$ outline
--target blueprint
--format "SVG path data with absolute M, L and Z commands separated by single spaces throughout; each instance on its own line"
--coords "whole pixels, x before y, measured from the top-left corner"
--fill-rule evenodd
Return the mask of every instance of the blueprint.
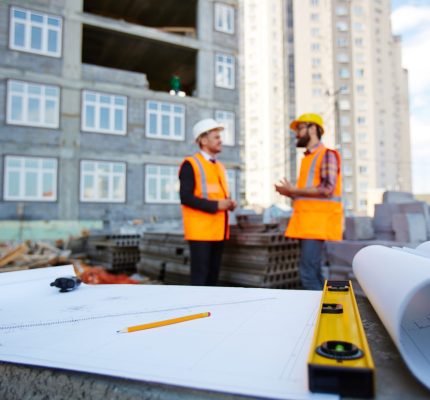
M 75 274 L 72 265 L 0 274 L 0 360 L 18 363 L 73 370 L 229 393 L 280 399 L 337 398 L 336 396 L 311 394 L 307 387 L 307 359 L 316 316 L 322 292 L 236 288 L 147 285 L 82 285 L 70 292 L 63 293 L 49 284 L 57 278 Z M 210 317 L 132 333 L 117 333 L 120 328 L 210 311 Z

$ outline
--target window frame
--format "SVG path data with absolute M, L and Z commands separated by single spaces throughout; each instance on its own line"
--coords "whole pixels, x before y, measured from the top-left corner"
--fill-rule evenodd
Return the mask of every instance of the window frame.
M 58 175 L 59 163 L 57 158 L 53 157 L 43 157 L 27 155 L 21 155 L 7 154 L 4 156 L 3 175 L 3 200 L 13 202 L 41 202 L 52 203 L 57 202 L 58 196 Z M 7 164 L 8 159 L 19 159 L 22 163 L 29 159 L 37 160 L 39 164 L 36 169 L 37 177 L 37 195 L 25 197 L 25 180 L 26 176 L 25 173 L 27 169 L 31 170 L 34 168 L 27 168 L 21 164 L 20 167 L 13 167 L 11 169 L 18 168 L 19 178 L 19 194 L 16 196 L 9 195 L 9 190 L 8 186 L 10 177 L 8 173 L 10 168 Z M 52 181 L 53 186 L 52 191 L 52 197 L 43 198 L 43 174 L 48 172 L 52 171 L 53 178 Z M 43 167 L 43 161 L 54 161 L 54 170 Z
M 110 134 L 118 136 L 123 136 L 127 135 L 128 125 L 128 100 L 127 96 L 110 93 L 96 91 L 88 89 L 81 90 L 81 131 L 84 132 Z M 96 96 L 96 100 L 89 102 L 93 104 L 95 109 L 94 113 L 95 127 L 93 128 L 85 126 L 86 122 L 87 111 L 86 109 L 88 105 L 86 97 L 87 94 Z M 100 111 L 102 107 L 107 107 L 109 110 L 109 128 L 101 128 Z M 123 112 L 123 124 L 122 129 L 118 131 L 114 129 L 115 125 L 115 111 L 120 110 Z M 101 96 L 108 96 L 110 99 L 109 104 L 100 103 Z M 116 105 L 114 100 L 124 98 L 124 105 Z
M 60 125 L 61 93 L 61 87 L 57 85 L 53 85 L 12 79 L 8 79 L 6 86 L 6 124 L 20 126 L 28 126 L 40 128 L 59 129 Z M 39 102 L 39 105 L 44 104 L 48 101 L 55 100 L 55 119 L 54 123 L 37 122 L 29 121 L 29 100 L 37 98 Z M 22 103 L 22 119 L 19 121 L 12 119 L 12 102 L 13 92 L 11 91 L 11 87 L 14 83 L 19 84 L 24 86 L 24 92 L 19 92 Z M 39 95 L 29 93 L 29 86 L 34 86 L 39 87 L 41 92 Z M 58 91 L 57 96 L 46 95 L 46 88 L 56 89 Z M 40 111 L 39 118 L 46 117 L 46 108 L 39 107 Z
M 126 162 L 120 161 L 103 160 L 81 159 L 79 163 L 79 203 L 104 203 L 125 204 L 127 201 L 127 171 L 128 167 Z M 110 166 L 108 174 L 108 189 L 109 195 L 106 199 L 99 196 L 97 185 L 97 177 L 100 175 L 97 170 L 98 164 L 107 164 Z M 94 163 L 95 165 L 93 177 L 94 180 L 93 185 L 94 192 L 98 195 L 90 199 L 84 197 L 85 193 L 84 179 L 84 174 L 83 167 L 84 163 Z M 116 173 L 112 170 L 115 164 L 122 164 L 124 167 L 124 172 L 122 173 L 124 181 L 124 193 L 120 200 L 113 198 L 114 187 L 113 186 L 113 180 L 116 176 L 120 176 L 120 173 Z
M 147 204 L 180 204 L 179 190 L 178 169 L 176 165 L 148 163 L 144 165 L 144 179 L 145 183 L 144 192 L 144 203 Z M 168 181 L 168 185 L 177 185 L 176 198 L 174 196 L 167 199 L 161 199 L 161 193 L 162 193 L 160 189 L 162 176 L 160 170 L 163 166 L 172 170 L 173 172 L 171 176 L 169 175 Z M 150 191 L 149 188 L 151 182 L 149 178 L 156 179 L 156 199 L 150 199 L 149 196 Z M 148 171 L 149 167 L 157 167 L 157 173 L 149 175 Z
M 221 52 L 215 52 L 215 86 L 220 88 L 227 89 L 232 89 L 232 90 L 236 88 L 236 70 L 235 72 L 236 57 L 230 54 Z M 232 82 L 228 82 L 228 70 L 231 69 Z M 223 70 L 221 73 L 218 73 L 218 67 L 221 66 Z M 227 61 L 229 58 L 232 62 L 228 65 Z M 219 57 L 222 57 L 222 61 L 219 60 Z M 221 76 L 221 78 L 218 77 Z
M 63 38 L 63 17 L 58 15 L 33 10 L 15 6 L 11 6 L 9 12 L 9 48 L 12 50 L 35 54 L 56 58 L 62 58 Z M 26 14 L 24 22 L 24 46 L 15 45 L 15 32 L 16 18 L 14 15 L 14 11 L 24 12 Z M 31 32 L 33 25 L 42 29 L 41 35 L 42 49 L 40 50 L 31 48 Z M 50 30 L 57 32 L 57 50 L 54 52 L 48 50 L 48 35 Z M 43 18 L 43 22 L 39 23 L 40 22 L 31 21 L 31 14 L 38 15 Z M 48 19 L 57 19 L 59 23 L 58 28 L 48 24 Z
M 185 136 L 186 110 L 185 105 L 179 103 L 156 100 L 146 100 L 145 105 L 145 137 L 151 139 L 171 140 L 178 141 L 185 141 Z M 162 118 L 167 115 L 169 118 L 169 136 L 162 135 Z M 175 121 L 175 117 L 181 116 L 181 135 L 179 136 L 172 134 L 172 128 L 174 131 Z M 150 133 L 150 124 L 151 114 L 156 114 L 156 134 Z M 168 105 L 172 108 L 168 111 L 162 110 L 163 105 Z M 151 109 L 149 105 L 152 103 L 157 104 L 157 110 Z M 173 107 L 180 107 L 182 111 L 180 113 L 175 111 Z
M 227 110 L 217 109 L 216 109 L 214 114 L 214 118 L 215 120 L 223 125 L 225 129 L 229 129 L 229 121 L 231 124 L 232 132 L 230 132 L 230 141 L 227 141 L 225 136 L 224 135 L 225 130 L 221 131 L 222 138 L 223 142 L 223 145 L 228 146 L 235 146 L 236 140 L 236 116 L 235 112 Z M 227 118 L 220 117 L 220 114 L 228 115 L 233 118 L 229 119 Z
M 236 201 L 238 200 L 237 197 L 237 170 L 233 168 L 226 168 L 226 178 L 228 186 L 229 194 L 230 198 Z
M 214 2 L 214 30 L 224 33 L 233 35 L 235 32 L 235 8 L 231 5 L 219 2 Z M 228 27 L 228 19 L 231 18 L 231 28 Z M 219 26 L 218 22 L 220 17 L 222 22 Z

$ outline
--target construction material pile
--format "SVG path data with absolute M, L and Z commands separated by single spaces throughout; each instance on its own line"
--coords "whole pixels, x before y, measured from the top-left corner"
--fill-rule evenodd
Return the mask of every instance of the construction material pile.
M 261 215 L 247 215 L 238 218 L 238 226 L 232 226 L 230 240 L 226 242 L 220 276 L 220 285 L 271 288 L 298 288 L 300 285 L 298 273 L 298 262 L 300 255 L 299 241 L 285 238 L 279 223 L 263 224 Z M 188 244 L 184 239 L 182 233 L 145 232 L 140 245 L 141 258 L 137 266 L 137 271 L 153 279 L 161 280 L 166 284 L 190 284 L 190 260 Z
M 19 244 L 5 243 L 0 243 L 0 272 L 5 272 L 29 269 L 68 264 L 70 255 L 70 250 L 63 250 L 45 242 L 36 242 L 28 241 Z
M 139 249 L 140 235 L 134 234 L 107 234 L 95 235 L 93 234 L 88 237 L 87 248 L 87 255 L 92 265 L 101 266 L 111 271 L 134 271 L 136 268 L 136 264 L 139 260 Z

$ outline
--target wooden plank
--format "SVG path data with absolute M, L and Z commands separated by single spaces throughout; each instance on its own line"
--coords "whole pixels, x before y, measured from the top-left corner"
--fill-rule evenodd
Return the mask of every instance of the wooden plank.
M 29 247 L 24 243 L 14 248 L 5 254 L 0 260 L 0 267 L 4 267 L 5 266 L 20 256 L 28 252 L 29 251 Z

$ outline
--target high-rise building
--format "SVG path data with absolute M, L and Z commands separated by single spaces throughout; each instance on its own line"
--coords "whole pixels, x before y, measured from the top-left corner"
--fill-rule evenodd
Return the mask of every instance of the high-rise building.
M 244 128 L 246 140 L 246 195 L 249 202 L 266 206 L 282 200 L 273 192 L 273 182 L 283 176 L 295 180 L 295 163 L 288 123 L 294 116 L 307 112 L 320 113 L 324 119 L 326 130 L 323 141 L 327 146 L 337 148 L 342 154 L 344 199 L 346 210 L 366 214 L 368 195 L 382 189 L 411 191 L 411 170 L 407 73 L 401 66 L 400 39 L 392 35 L 390 23 L 390 0 L 273 0 L 265 2 L 247 0 L 243 2 L 244 14 L 244 55 L 245 109 Z M 300 161 L 301 151 L 297 151 L 297 166 Z M 281 108 L 284 112 L 273 112 Z
M 197 150 L 192 135 L 192 125 L 201 118 L 212 117 L 225 124 L 223 160 L 226 166 L 232 197 L 239 197 L 239 172 L 241 164 L 239 144 L 239 87 L 237 79 L 239 26 L 237 0 L 186 0 L 179 2 L 164 0 L 133 0 L 125 2 L 97 0 L 19 1 L 5 0 L 0 3 L 0 202 L 0 219 L 63 220 L 101 220 L 107 214 L 118 219 L 180 218 L 177 175 L 181 159 Z

